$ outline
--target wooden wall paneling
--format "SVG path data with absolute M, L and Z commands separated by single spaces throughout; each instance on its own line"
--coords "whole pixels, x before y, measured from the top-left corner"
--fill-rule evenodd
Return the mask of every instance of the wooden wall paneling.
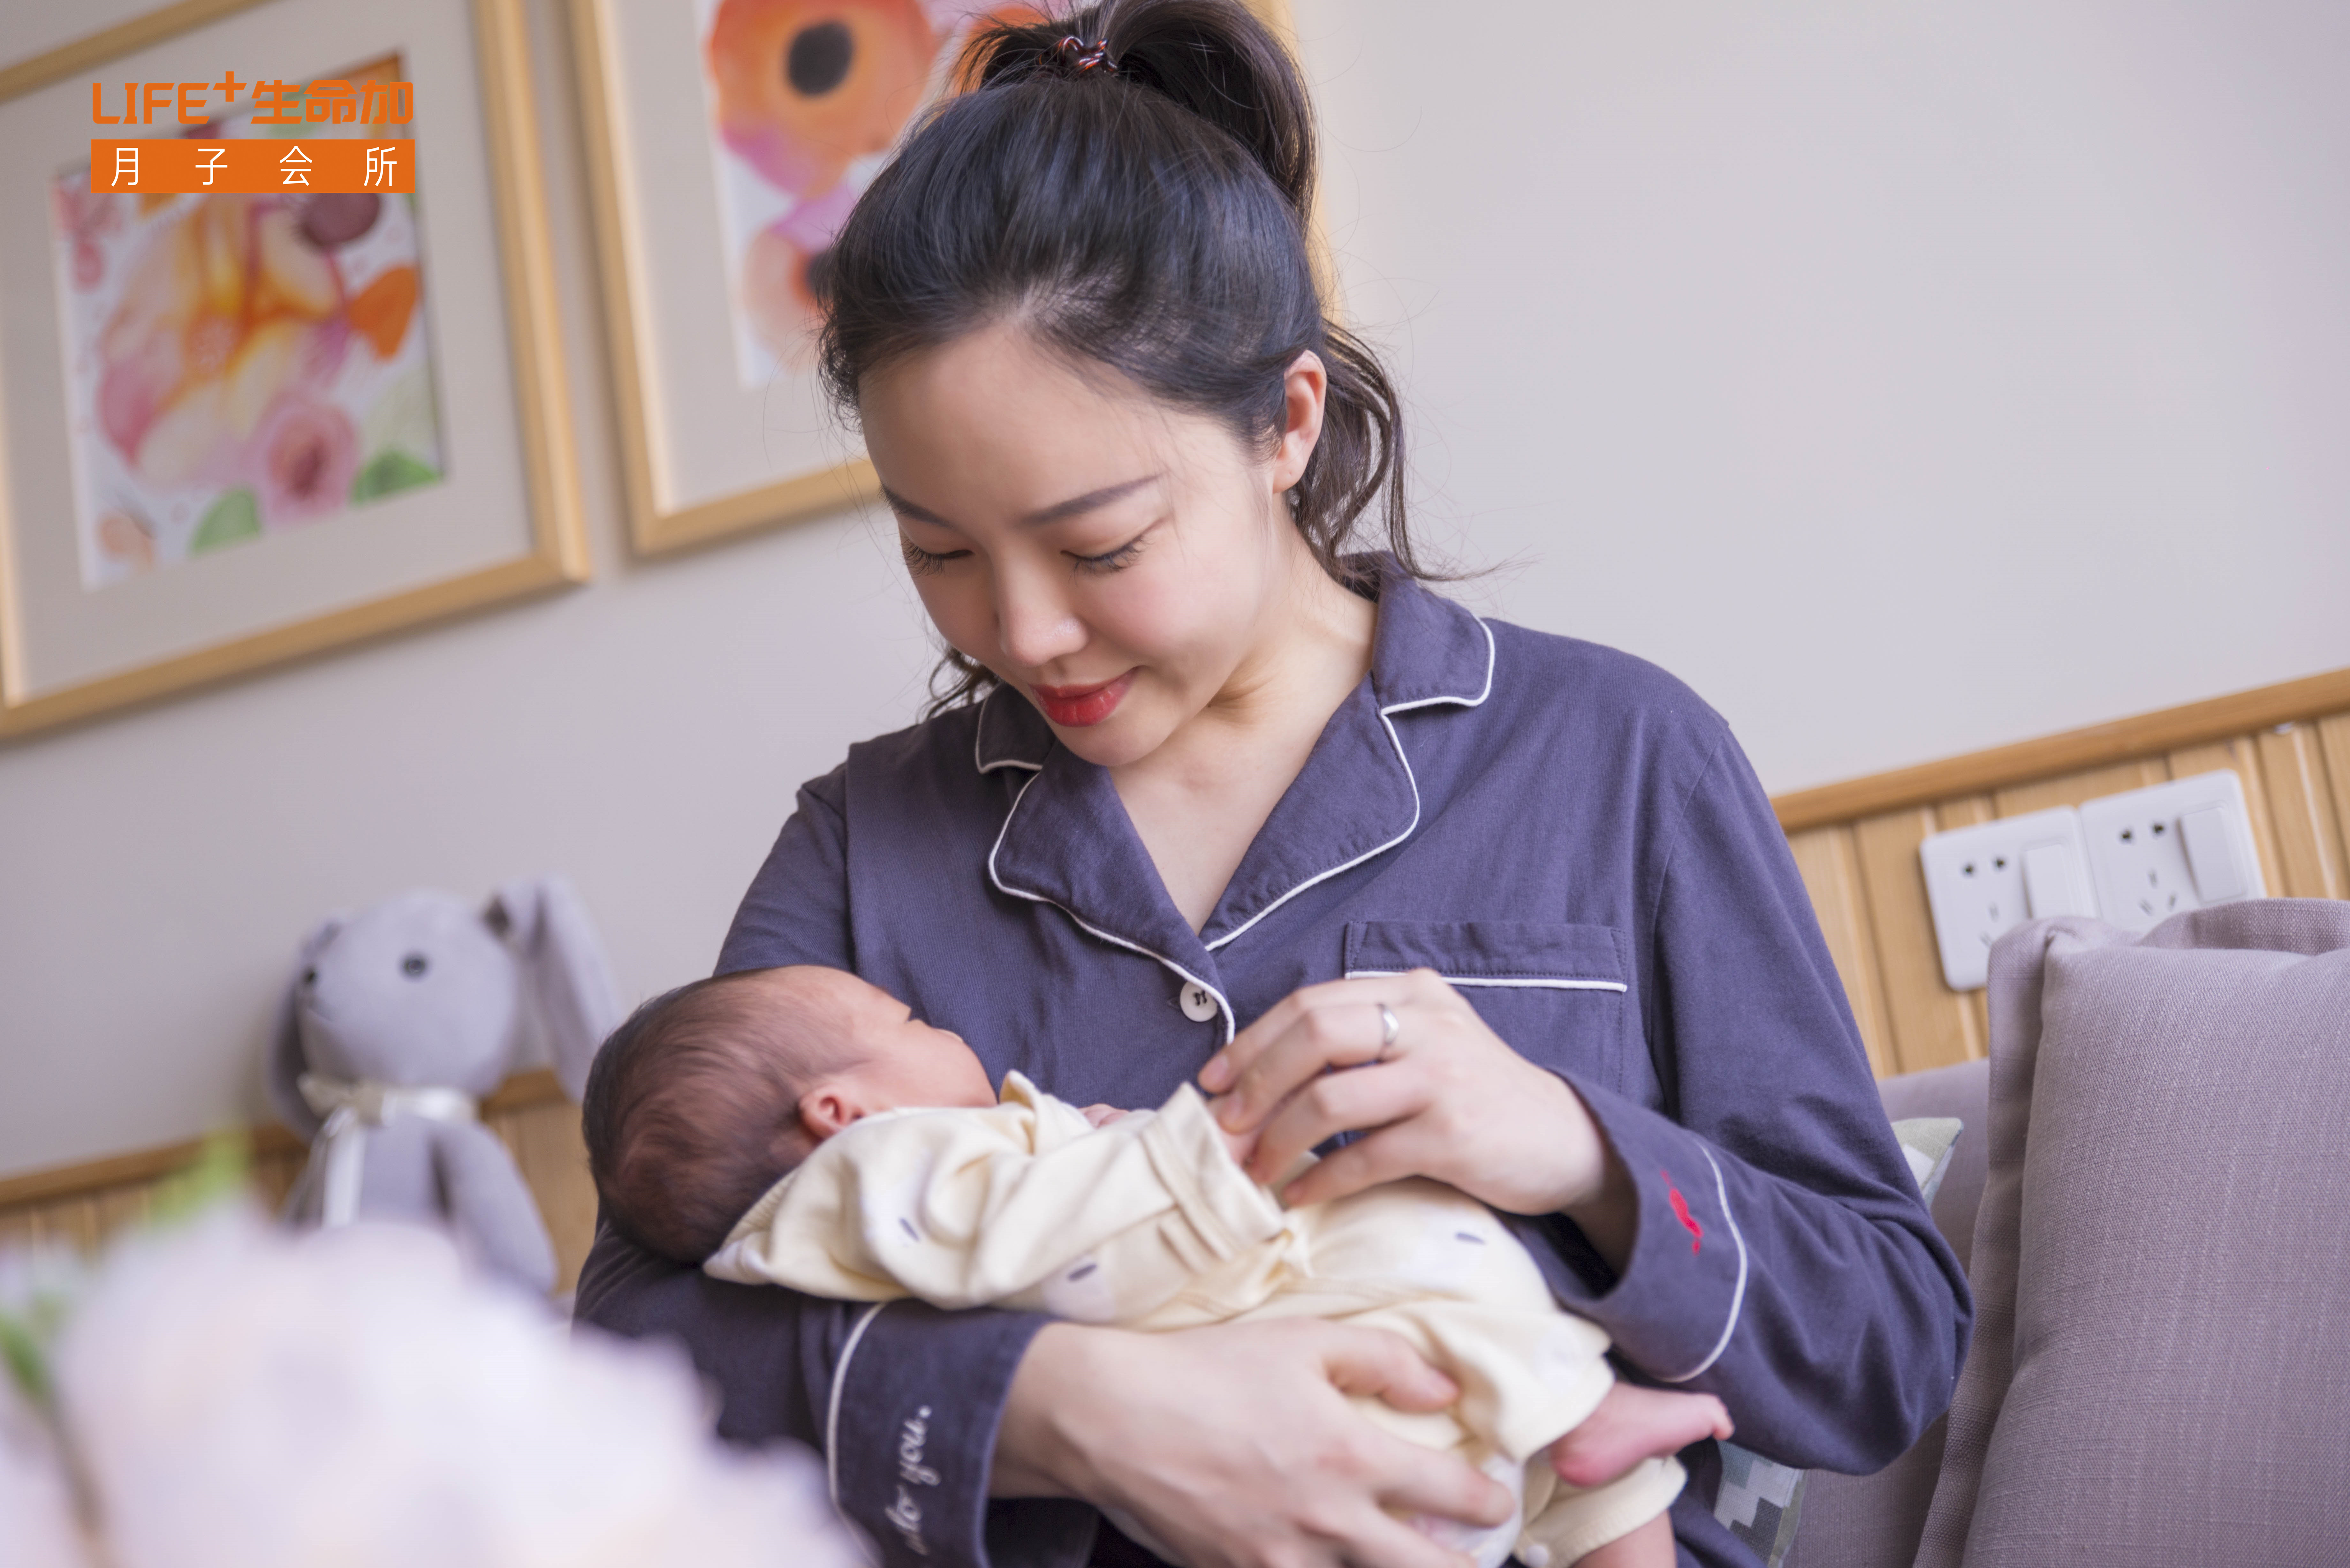
M 2164 782 L 2171 775 L 2163 758 L 2137 759 L 2012 785 L 1993 792 L 1996 815 L 2004 818 L 2059 805 L 2078 805 L 2088 800 Z
M 2317 731 L 2306 725 L 2282 725 L 2254 737 L 2265 776 L 2265 790 L 2283 873 L 2281 891 L 2285 897 L 2338 898 L 2345 896 L 2343 845 L 2334 820 L 2327 768 Z
M 144 1223 L 151 1211 L 151 1188 L 144 1185 L 125 1185 L 107 1189 L 96 1195 L 94 1201 L 98 1237 L 101 1242 L 112 1237 L 118 1231 Z
M 2250 734 L 2171 752 L 2168 759 L 2172 778 L 2184 778 L 2224 768 L 2236 770 L 2243 784 L 2250 824 L 2261 865 L 2264 886 L 2272 896 L 2280 893 L 2284 882 L 2280 846 L 2267 792 L 2258 747 Z
M 280 1210 L 307 1164 L 307 1151 L 299 1153 L 272 1153 L 255 1156 L 250 1169 L 248 1179 L 265 1212 L 274 1215 Z
M 517 1163 L 535 1198 L 556 1254 L 556 1292 L 572 1290 L 593 1240 L 597 1201 L 588 1172 L 577 1107 L 559 1098 L 517 1113 L 513 1121 Z
M 2321 753 L 2325 761 L 2330 782 L 2330 796 L 2337 830 L 2346 846 L 2350 848 L 2350 712 L 2325 718 L 2316 722 Z
M 1933 807 L 1938 830 L 1944 831 L 1990 821 L 2000 814 L 1991 795 L 1980 793 L 1939 802 Z M 1988 1056 L 1990 1037 L 1987 992 L 1979 989 L 1961 993 L 1968 1035 L 1969 1057 Z M 1939 950 L 1934 958 L 1939 974 Z
M 1938 826 L 1932 810 L 1915 806 L 1855 823 L 1855 846 L 1886 1006 L 1893 1072 L 1908 1072 L 1953 1064 L 1981 1054 L 1980 1042 L 1971 1039 L 1967 1002 L 1944 983 L 1917 847 Z
M 1865 891 L 1859 874 L 1852 828 L 1841 826 L 1791 836 L 1790 846 L 1846 991 L 1874 1072 L 1880 1077 L 1898 1071 L 1889 1046 Z
M 87 1251 L 96 1249 L 99 1235 L 96 1204 L 86 1196 L 56 1200 L 41 1205 L 33 1211 L 36 1235 L 44 1241 Z

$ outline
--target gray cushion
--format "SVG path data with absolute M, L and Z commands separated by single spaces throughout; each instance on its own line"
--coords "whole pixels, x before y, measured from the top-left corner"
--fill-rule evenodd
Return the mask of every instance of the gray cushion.
M 2072 917 L 2020 927 L 1992 951 L 1990 1171 L 1974 1238 L 1975 1340 L 1961 1376 L 1918 1568 L 2164 1568 L 2164 1564 L 2292 1568 L 2342 1560 L 2350 1527 L 2350 1207 L 2342 1198 L 2345 1107 L 2350 1105 L 2350 903 L 2259 899 L 2177 916 L 2141 938 Z
M 1808 1471 L 1804 1483 L 1801 1522 L 1783 1568 L 1908 1568 L 1918 1545 L 1944 1450 L 1945 1421 L 1937 1418 L 1914 1447 L 1885 1469 L 1869 1476 L 1848 1476 L 1824 1470 Z M 1975 1061 L 1887 1079 L 1878 1085 L 1889 1117 L 1898 1120 L 1955 1117 L 1965 1125 L 1930 1202 L 1935 1222 L 1964 1264 L 1970 1253 L 1976 1206 L 1984 1183 L 1989 1064 Z

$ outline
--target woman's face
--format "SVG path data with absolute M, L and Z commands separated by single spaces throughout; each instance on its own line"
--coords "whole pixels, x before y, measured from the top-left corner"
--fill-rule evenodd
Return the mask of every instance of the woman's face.
M 1253 450 L 1211 417 L 1166 405 L 1107 367 L 1077 368 L 1040 349 L 1013 325 L 996 325 L 893 365 L 869 378 L 859 400 L 868 448 L 895 515 L 918 592 L 944 640 L 1026 696 L 1077 755 L 1112 768 L 1141 759 L 1212 703 L 1243 701 L 1272 679 L 1273 653 L 1305 574 L 1319 574 L 1282 497 L 1301 474 L 1319 431 L 1325 374 L 1318 359 L 1305 354 L 1290 371 L 1287 426 L 1271 455 Z

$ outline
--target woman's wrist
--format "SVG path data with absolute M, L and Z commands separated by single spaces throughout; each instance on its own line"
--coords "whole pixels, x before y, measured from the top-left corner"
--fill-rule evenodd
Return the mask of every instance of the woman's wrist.
M 1096 1344 L 1109 1332 L 1061 1322 L 1045 1325 L 1030 1341 L 1009 1389 L 993 1453 L 989 1490 L 993 1497 L 1082 1497 L 1087 1478 L 1083 1445 L 1071 1438 L 1067 1421 L 1079 1410 L 1093 1376 L 1087 1370 Z
M 1577 1090 L 1561 1080 L 1561 1085 L 1589 1127 L 1588 1148 L 1596 1158 L 1591 1167 L 1581 1173 L 1574 1189 L 1557 1210 L 1575 1223 L 1597 1252 L 1620 1276 L 1629 1260 L 1638 1223 L 1638 1192 L 1627 1168 Z

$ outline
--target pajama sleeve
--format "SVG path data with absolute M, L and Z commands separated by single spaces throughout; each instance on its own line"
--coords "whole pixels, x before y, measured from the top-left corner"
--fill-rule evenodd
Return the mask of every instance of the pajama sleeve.
M 1087 1505 L 1053 1500 L 989 1500 L 993 1444 L 1013 1377 L 1044 1315 L 994 1311 L 944 1313 L 918 1302 L 851 1304 L 780 1289 L 724 1282 L 635 1247 L 601 1222 L 576 1293 L 578 1320 L 618 1334 L 678 1340 L 721 1395 L 720 1435 L 741 1443 L 793 1438 L 823 1452 L 836 1502 L 893 1568 L 1075 1568 L 1090 1546 L 1097 1516 Z M 845 768 L 807 785 L 747 896 L 720 957 L 722 973 L 799 961 L 850 968 L 841 794 Z
M 1867 1473 L 1902 1454 L 1949 1402 L 1971 1326 L 1971 1302 L 1963 1274 L 1932 1223 L 1888 1127 L 1842 986 L 1770 803 L 1727 731 L 1720 731 L 1663 837 L 1642 943 L 1643 1030 L 1665 1094 L 1662 1113 L 1568 1072 L 1637 1189 L 1637 1234 L 1620 1278 L 1564 1218 L 1524 1223 L 1550 1244 L 1534 1249 L 1564 1304 L 1606 1328 L 1624 1361 L 1648 1381 L 1721 1396 L 1737 1424 L 1739 1443 L 1788 1465 Z
M 1159 1112 L 1091 1129 L 1075 1109 L 1042 1096 L 1015 1075 L 1002 1106 L 983 1110 L 918 1112 L 879 1118 L 839 1133 L 756 1207 L 704 1269 L 721 1279 L 783 1284 L 835 1299 L 887 1300 L 910 1294 L 942 1309 L 1012 1303 L 1074 1321 L 1131 1322 L 1163 1303 L 1199 1273 L 1282 1231 L 1283 1215 L 1270 1194 L 1249 1179 L 1227 1152 L 1199 1093 L 1184 1085 Z

